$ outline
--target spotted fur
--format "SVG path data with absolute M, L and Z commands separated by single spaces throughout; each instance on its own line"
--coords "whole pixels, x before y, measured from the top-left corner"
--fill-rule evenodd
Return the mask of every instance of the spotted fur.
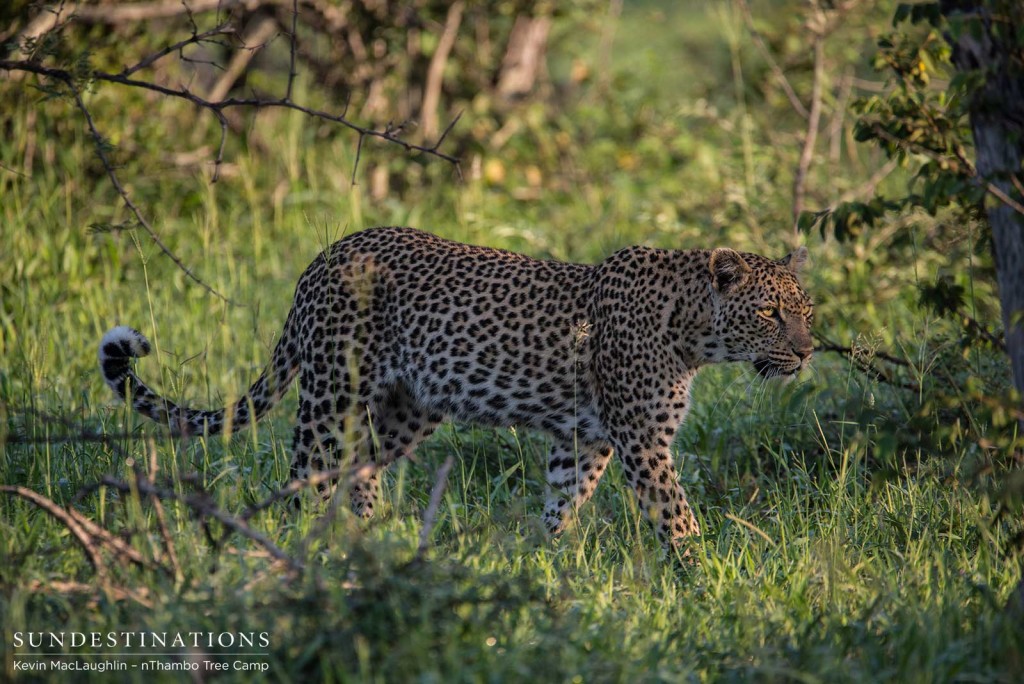
M 129 359 L 149 353 L 149 342 L 134 329 L 119 326 L 106 334 L 100 345 L 100 364 L 107 383 L 138 412 L 187 433 L 216 433 L 229 423 L 238 430 L 266 413 L 280 398 L 296 374 L 300 375 L 300 400 L 291 467 L 295 479 L 342 464 L 389 463 L 412 452 L 446 418 L 497 426 L 517 425 L 545 431 L 552 439 L 544 520 L 552 534 L 563 530 L 574 509 L 590 498 L 614 451 L 620 455 L 626 476 L 664 540 L 675 546 L 701 529 L 675 474 L 670 446 L 689 408 L 691 382 L 702 366 L 722 361 L 748 361 L 764 376 L 795 377 L 812 354 L 812 304 L 796 276 L 807 255 L 803 247 L 779 261 L 728 249 L 671 251 L 629 246 L 596 265 L 541 261 L 510 252 L 455 243 L 409 228 L 376 228 L 345 237 L 316 258 L 301 277 L 283 331 L 266 371 L 232 407 L 211 411 L 180 407 L 153 392 L 134 374 Z M 377 492 L 377 468 L 356 468 L 360 475 L 349 493 L 356 513 L 372 516 Z

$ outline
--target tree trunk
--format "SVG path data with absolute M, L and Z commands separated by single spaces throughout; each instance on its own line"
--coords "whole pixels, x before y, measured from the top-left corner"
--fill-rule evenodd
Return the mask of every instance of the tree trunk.
M 512 99 L 528 95 L 533 89 L 538 79 L 544 72 L 548 36 L 552 20 L 547 16 L 532 17 L 524 15 L 518 15 L 514 23 L 498 81 L 497 92 L 503 97 Z
M 976 165 L 980 180 L 990 186 L 987 214 L 993 235 L 992 244 L 1004 325 L 1006 348 L 1011 364 L 1015 386 L 1020 396 L 1024 398 L 1024 213 L 1020 210 L 1024 201 L 1024 173 L 1021 168 L 1024 157 L 1024 39 L 1024 19 L 1018 3 L 1012 0 L 992 0 L 983 3 L 960 0 L 943 0 L 940 7 L 951 24 L 962 23 L 955 35 L 950 35 L 954 64 L 960 71 L 980 71 L 984 76 L 984 82 L 973 94 L 970 106 L 970 119 L 976 151 Z
M 984 76 L 984 82 L 973 95 L 970 105 L 970 119 L 976 151 L 976 167 L 982 182 L 992 184 L 1003 194 L 1004 200 L 988 200 L 987 213 L 993 236 L 992 244 L 1005 331 L 1005 342 L 1018 395 L 1024 402 L 1024 212 L 1019 211 L 1024 194 L 1024 174 L 1021 169 L 1024 155 L 1024 20 L 1017 0 L 991 0 L 981 3 L 958 0 L 941 0 L 940 9 L 951 22 L 965 20 L 957 34 L 950 37 L 954 65 L 961 71 L 980 71 Z M 1022 577 L 1004 609 L 1010 620 L 1024 623 L 1024 615 L 1018 610 L 1024 593 L 1024 579 Z M 1020 428 L 1024 431 L 1024 419 L 1019 419 Z

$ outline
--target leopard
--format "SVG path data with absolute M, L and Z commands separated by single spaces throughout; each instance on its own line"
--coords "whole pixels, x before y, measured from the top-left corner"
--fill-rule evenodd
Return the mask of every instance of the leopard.
M 639 505 L 668 549 L 684 549 L 701 534 L 701 526 L 675 471 L 672 445 L 692 404 L 691 387 L 700 369 L 722 362 L 750 362 L 759 377 L 793 380 L 812 358 L 813 303 L 799 279 L 809 252 L 802 245 L 779 260 L 724 247 L 676 250 L 639 246 L 624 247 L 596 264 L 572 263 L 451 241 L 411 227 L 375 227 L 345 236 L 318 255 L 299 278 L 290 309 L 268 365 L 242 396 L 213 411 L 181 406 L 148 387 L 133 370 L 133 360 L 151 353 L 152 346 L 143 334 L 123 324 L 108 331 L 99 344 L 99 362 L 106 384 L 138 413 L 188 435 L 243 429 L 266 415 L 299 375 L 299 397 L 290 467 L 291 480 L 307 482 L 348 465 L 351 478 L 327 477 L 316 484 L 321 498 L 330 499 L 345 481 L 349 504 L 356 515 L 369 519 L 377 506 L 380 475 L 389 464 L 409 456 L 445 421 L 537 430 L 549 436 L 543 523 L 550 535 L 559 535 L 593 494 L 615 453 Z

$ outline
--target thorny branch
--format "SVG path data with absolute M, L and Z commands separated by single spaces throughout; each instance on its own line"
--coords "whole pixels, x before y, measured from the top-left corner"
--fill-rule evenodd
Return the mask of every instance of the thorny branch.
M 106 142 L 96 127 L 93 118 L 72 78 L 69 74 L 65 82 L 71 91 L 76 104 L 83 116 L 95 144 L 96 152 L 112 184 L 126 206 L 132 213 L 140 225 L 164 254 L 170 258 L 188 277 L 212 294 L 228 304 L 233 302 L 199 277 L 164 243 L 137 206 L 130 197 L 115 171 L 105 151 Z
M 297 26 L 300 0 L 194 0 L 190 3 L 175 1 L 140 3 L 129 6 L 94 6 L 68 2 L 44 11 L 22 31 L 20 37 L 23 45 L 34 44 L 47 32 L 62 30 L 72 22 L 91 23 L 114 23 L 188 14 L 192 27 L 191 35 L 149 55 L 116 74 L 92 69 L 87 75 L 89 83 L 100 82 L 141 89 L 184 100 L 214 115 L 220 127 L 220 141 L 214 162 L 213 182 L 218 181 L 225 150 L 229 125 L 225 111 L 234 108 L 282 108 L 300 112 L 311 118 L 338 124 L 356 133 L 358 140 L 352 179 L 354 185 L 365 138 L 375 138 L 400 146 L 407 152 L 417 152 L 436 157 L 453 165 L 458 175 L 462 177 L 459 158 L 441 151 L 441 146 L 458 117 L 451 122 L 434 144 L 414 144 L 400 137 L 404 125 L 389 125 L 382 130 L 358 124 L 347 118 L 347 104 L 340 114 L 307 107 L 292 100 L 298 49 Z M 265 5 L 290 4 L 291 22 L 289 34 L 289 70 L 285 94 L 279 98 L 204 98 L 184 86 L 175 88 L 152 81 L 138 79 L 133 76 L 175 52 L 186 62 L 185 48 L 210 42 L 218 36 L 235 34 L 235 29 L 227 21 L 205 31 L 199 31 L 193 16 L 197 13 L 243 5 L 251 9 Z M 43 65 L 37 56 L 24 51 L 16 53 L 23 59 L 0 59 L 0 70 L 21 74 L 31 74 L 62 83 L 82 115 L 95 145 L 96 152 L 113 186 L 137 222 L 167 257 L 192 280 L 211 294 L 228 303 L 232 302 L 193 272 L 162 240 L 129 195 L 107 153 L 108 144 L 99 131 L 82 95 L 81 75 L 66 69 Z M 333 13 L 331 6 L 317 0 L 303 0 L 326 18 Z
M 137 473 L 135 483 L 129 483 L 110 476 L 104 476 L 100 482 L 103 486 L 125 493 L 133 492 L 133 488 L 141 494 L 152 496 L 162 500 L 172 500 L 181 501 L 200 519 L 212 518 L 230 530 L 250 539 L 261 546 L 273 557 L 282 562 L 292 575 L 303 569 L 304 565 L 287 554 L 266 536 L 250 527 L 247 522 L 220 509 L 206 492 L 199 492 L 188 494 L 180 494 L 172 489 L 155 486 L 143 473 Z

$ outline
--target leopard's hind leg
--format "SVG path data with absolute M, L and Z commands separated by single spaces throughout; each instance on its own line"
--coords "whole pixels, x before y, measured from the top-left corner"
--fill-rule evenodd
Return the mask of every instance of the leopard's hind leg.
M 317 364 L 304 362 L 300 374 L 301 396 L 294 436 L 291 472 L 292 479 L 305 479 L 320 473 L 337 469 L 337 475 L 316 485 L 317 493 L 324 499 L 340 494 L 348 497 L 354 512 L 363 518 L 372 516 L 377 490 L 378 474 L 372 453 L 373 448 L 367 401 L 360 396 L 360 386 L 352 386 L 353 374 L 346 369 L 329 369 Z
M 590 499 L 607 466 L 612 454 L 612 448 L 607 443 L 601 442 L 575 445 L 572 441 L 559 441 L 553 444 L 549 457 L 547 471 L 548 492 L 543 519 L 549 532 L 555 534 L 561 532 L 567 525 L 574 511 Z

